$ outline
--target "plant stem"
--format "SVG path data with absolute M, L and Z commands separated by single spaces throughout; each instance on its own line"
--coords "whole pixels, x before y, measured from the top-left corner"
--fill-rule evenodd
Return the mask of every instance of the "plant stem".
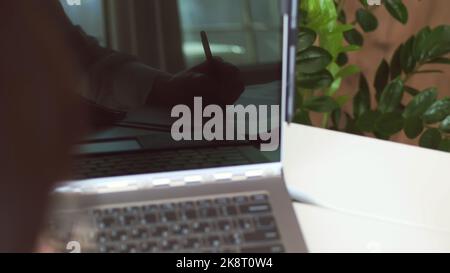
M 339 16 L 342 11 L 345 5 L 346 0 L 339 0 L 338 2 L 337 13 Z
M 326 128 L 324 129 L 328 128 L 328 126 L 330 115 L 329 113 L 325 113 L 322 120 L 322 128 Z
M 418 63 L 413 70 L 413 71 L 407 74 L 405 74 L 405 78 L 403 80 L 404 83 L 406 84 L 420 69 L 424 64 L 425 63 Z

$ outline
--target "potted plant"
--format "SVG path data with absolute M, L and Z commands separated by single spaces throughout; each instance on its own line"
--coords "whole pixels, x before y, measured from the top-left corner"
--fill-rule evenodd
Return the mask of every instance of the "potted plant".
M 380 23 L 373 11 L 384 8 L 401 24 L 406 24 L 409 19 L 408 9 L 401 0 L 383 0 L 380 6 L 372 5 L 373 1 L 359 0 L 360 5 L 352 21 L 348 20 L 345 7 L 345 0 L 302 0 L 300 8 L 300 22 L 297 61 L 297 94 L 295 122 L 310 125 L 362 135 L 371 136 L 388 140 L 402 131 L 408 137 L 423 147 L 450 152 L 450 97 L 440 97 L 437 88 L 431 86 L 423 90 L 419 90 L 410 84 L 412 78 L 417 74 L 442 73 L 435 65 L 450 64 L 450 59 L 446 57 L 450 52 L 450 26 L 442 25 L 435 27 L 425 26 L 417 33 L 399 45 L 392 57 L 380 60 L 375 73 L 373 82 L 368 82 L 367 77 L 357 65 L 349 63 L 348 54 L 360 50 L 364 45 L 364 35 L 377 29 Z M 359 73 L 359 88 L 354 95 L 338 93 L 342 86 L 342 80 Z M 320 121 L 312 122 L 312 115 L 320 117 Z M 352 104 L 352 110 L 344 110 L 346 104 Z

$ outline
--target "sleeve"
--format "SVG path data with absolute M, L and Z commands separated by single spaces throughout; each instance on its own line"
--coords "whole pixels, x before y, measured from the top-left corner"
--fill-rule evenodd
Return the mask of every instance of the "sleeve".
M 81 95 L 85 98 L 103 106 L 114 109 L 126 111 L 146 104 L 156 78 L 163 75 L 168 75 L 160 71 L 150 67 L 141 63 L 133 56 L 117 52 L 111 49 L 100 46 L 97 40 L 89 36 L 78 26 L 74 26 L 70 20 L 66 15 L 61 5 L 59 5 L 59 12 L 67 25 L 75 51 L 79 54 L 79 58 L 88 75 L 88 84 L 87 88 L 80 89 Z

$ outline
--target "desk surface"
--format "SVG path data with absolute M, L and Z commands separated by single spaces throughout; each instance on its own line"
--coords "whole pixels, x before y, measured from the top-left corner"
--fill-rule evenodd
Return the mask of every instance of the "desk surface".
M 306 240 L 310 242 L 311 251 L 328 250 L 352 250 L 367 251 L 367 244 L 380 238 L 386 238 L 383 244 L 387 250 L 450 250 L 450 238 L 447 234 L 450 230 L 450 180 L 449 175 L 450 155 L 446 153 L 336 132 L 298 125 L 289 125 L 286 131 L 286 147 L 283 161 L 288 186 L 302 191 L 312 197 L 334 207 L 369 215 L 369 217 L 342 215 L 338 213 L 321 211 L 316 209 L 298 208 L 301 224 L 305 230 Z M 376 222 L 372 219 L 385 219 Z
M 438 230 L 380 220 L 368 217 L 318 208 L 307 205 L 295 204 L 295 208 L 303 234 L 310 252 L 450 252 L 450 233 L 445 231 Z

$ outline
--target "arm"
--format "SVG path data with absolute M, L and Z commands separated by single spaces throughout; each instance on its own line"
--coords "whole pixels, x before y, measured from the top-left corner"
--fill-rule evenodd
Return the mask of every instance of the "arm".
M 79 26 L 74 26 L 70 20 L 66 15 L 62 7 L 58 1 L 53 0 L 55 13 L 66 31 L 76 52 L 85 70 L 89 75 L 88 85 L 80 95 L 102 106 L 118 110 L 127 110 L 144 105 L 147 101 L 155 80 L 157 77 L 165 75 L 163 72 L 140 63 L 134 56 L 117 52 L 111 49 L 100 46 L 96 39 L 87 35 Z
M 101 47 L 95 39 L 86 35 L 81 28 L 73 26 L 60 5 L 58 5 L 58 13 L 65 26 L 68 30 L 85 69 L 90 74 L 89 86 L 82 95 L 86 98 L 106 107 L 124 111 L 144 105 L 169 106 L 183 103 L 188 104 L 192 103 L 194 96 L 202 96 L 208 103 L 225 104 L 231 104 L 240 96 L 244 88 L 242 78 L 237 68 L 218 59 L 211 60 L 175 75 L 168 74 L 141 63 L 132 56 Z

